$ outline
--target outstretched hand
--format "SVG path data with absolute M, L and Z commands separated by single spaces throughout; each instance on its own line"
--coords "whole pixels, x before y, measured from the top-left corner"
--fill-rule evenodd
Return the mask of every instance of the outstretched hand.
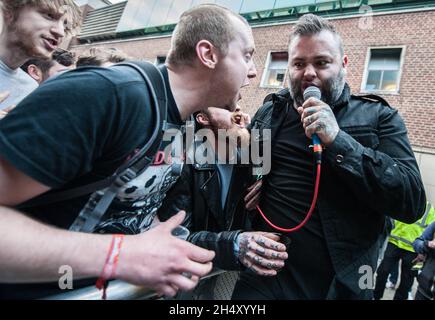
M 171 231 L 182 223 L 186 213 L 182 211 L 169 220 L 142 234 L 133 236 L 126 237 L 124 241 L 124 246 L 119 258 L 119 263 L 116 277 L 125 281 L 138 285 L 144 286 L 157 291 L 159 295 L 174 296 L 179 289 L 188 291 L 194 288 L 197 284 L 200 278 L 208 274 L 212 268 L 212 261 L 215 255 L 214 252 L 196 246 L 188 242 L 179 239 L 171 235 Z

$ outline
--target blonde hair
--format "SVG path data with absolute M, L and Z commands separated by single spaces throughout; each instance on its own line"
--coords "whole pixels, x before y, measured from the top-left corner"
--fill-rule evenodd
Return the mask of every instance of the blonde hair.
M 208 40 L 218 49 L 221 54 L 226 55 L 228 51 L 229 43 L 235 38 L 237 33 L 231 20 L 232 16 L 237 18 L 247 25 L 247 21 L 241 16 L 224 7 L 212 4 L 204 4 L 195 7 L 183 13 L 173 33 L 172 38 L 171 49 L 167 58 L 168 65 L 179 65 L 184 64 L 191 65 L 196 55 L 196 46 L 199 41 L 204 40 Z
M 12 16 L 14 20 L 17 18 L 20 12 L 23 8 L 28 6 L 31 7 L 38 8 L 53 14 L 56 15 L 66 16 L 65 28 L 65 32 L 69 34 L 73 34 L 77 32 L 81 26 L 82 18 L 81 11 L 79 7 L 77 6 L 73 0 L 0 0 L 3 5 L 3 17 L 7 12 Z

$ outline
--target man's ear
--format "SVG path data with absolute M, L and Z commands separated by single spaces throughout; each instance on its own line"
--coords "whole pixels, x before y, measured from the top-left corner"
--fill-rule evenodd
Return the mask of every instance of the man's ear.
M 342 67 L 346 69 L 347 69 L 348 63 L 348 56 L 346 55 L 344 55 L 342 59 Z
M 30 64 L 27 69 L 27 73 L 36 81 L 40 84 L 42 81 L 42 72 L 36 65 L 32 64 Z
M 207 40 L 202 40 L 197 43 L 196 48 L 196 53 L 199 60 L 201 64 L 207 68 L 211 69 L 215 69 L 216 66 L 218 62 L 218 51 L 216 47 L 210 42 Z
M 196 121 L 202 126 L 208 126 L 210 125 L 210 121 L 208 117 L 205 113 L 201 112 L 199 112 L 196 116 Z

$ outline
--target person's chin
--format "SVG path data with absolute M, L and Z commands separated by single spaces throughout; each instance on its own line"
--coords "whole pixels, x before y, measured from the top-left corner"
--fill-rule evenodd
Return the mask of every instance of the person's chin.
M 51 58 L 53 51 L 50 51 L 42 47 L 35 47 L 30 53 L 29 51 L 29 56 L 30 56 L 35 59 L 46 59 Z
M 54 51 L 55 50 L 51 50 L 43 49 L 44 50 L 39 50 L 40 54 L 41 57 L 45 57 L 45 59 L 50 58 L 51 58 Z
M 58 47 L 53 45 L 50 45 L 44 42 L 43 43 L 35 47 L 35 51 L 41 59 L 42 58 L 50 58 L 52 54 Z

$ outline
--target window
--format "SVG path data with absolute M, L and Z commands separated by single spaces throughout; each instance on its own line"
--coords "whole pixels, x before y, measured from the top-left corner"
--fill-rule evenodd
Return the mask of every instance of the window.
M 368 62 L 364 84 L 361 91 L 372 92 L 380 91 L 396 93 L 399 91 L 399 87 L 403 48 L 379 48 L 373 49 L 373 48 L 369 50 Z
M 133 1 L 128 1 L 125 8 L 117 28 L 117 32 L 121 32 L 138 29 L 142 28 L 147 27 L 147 23 L 151 16 L 153 7 L 154 7 L 155 0 L 144 0 L 142 1 L 137 0 Z
M 288 52 L 270 52 L 268 57 L 268 61 L 266 65 L 261 84 L 262 87 L 267 87 L 276 88 L 283 87 L 286 73 L 288 66 Z
M 166 56 L 157 56 L 155 63 L 156 66 L 160 66 L 159 65 L 165 64 L 166 60 Z

